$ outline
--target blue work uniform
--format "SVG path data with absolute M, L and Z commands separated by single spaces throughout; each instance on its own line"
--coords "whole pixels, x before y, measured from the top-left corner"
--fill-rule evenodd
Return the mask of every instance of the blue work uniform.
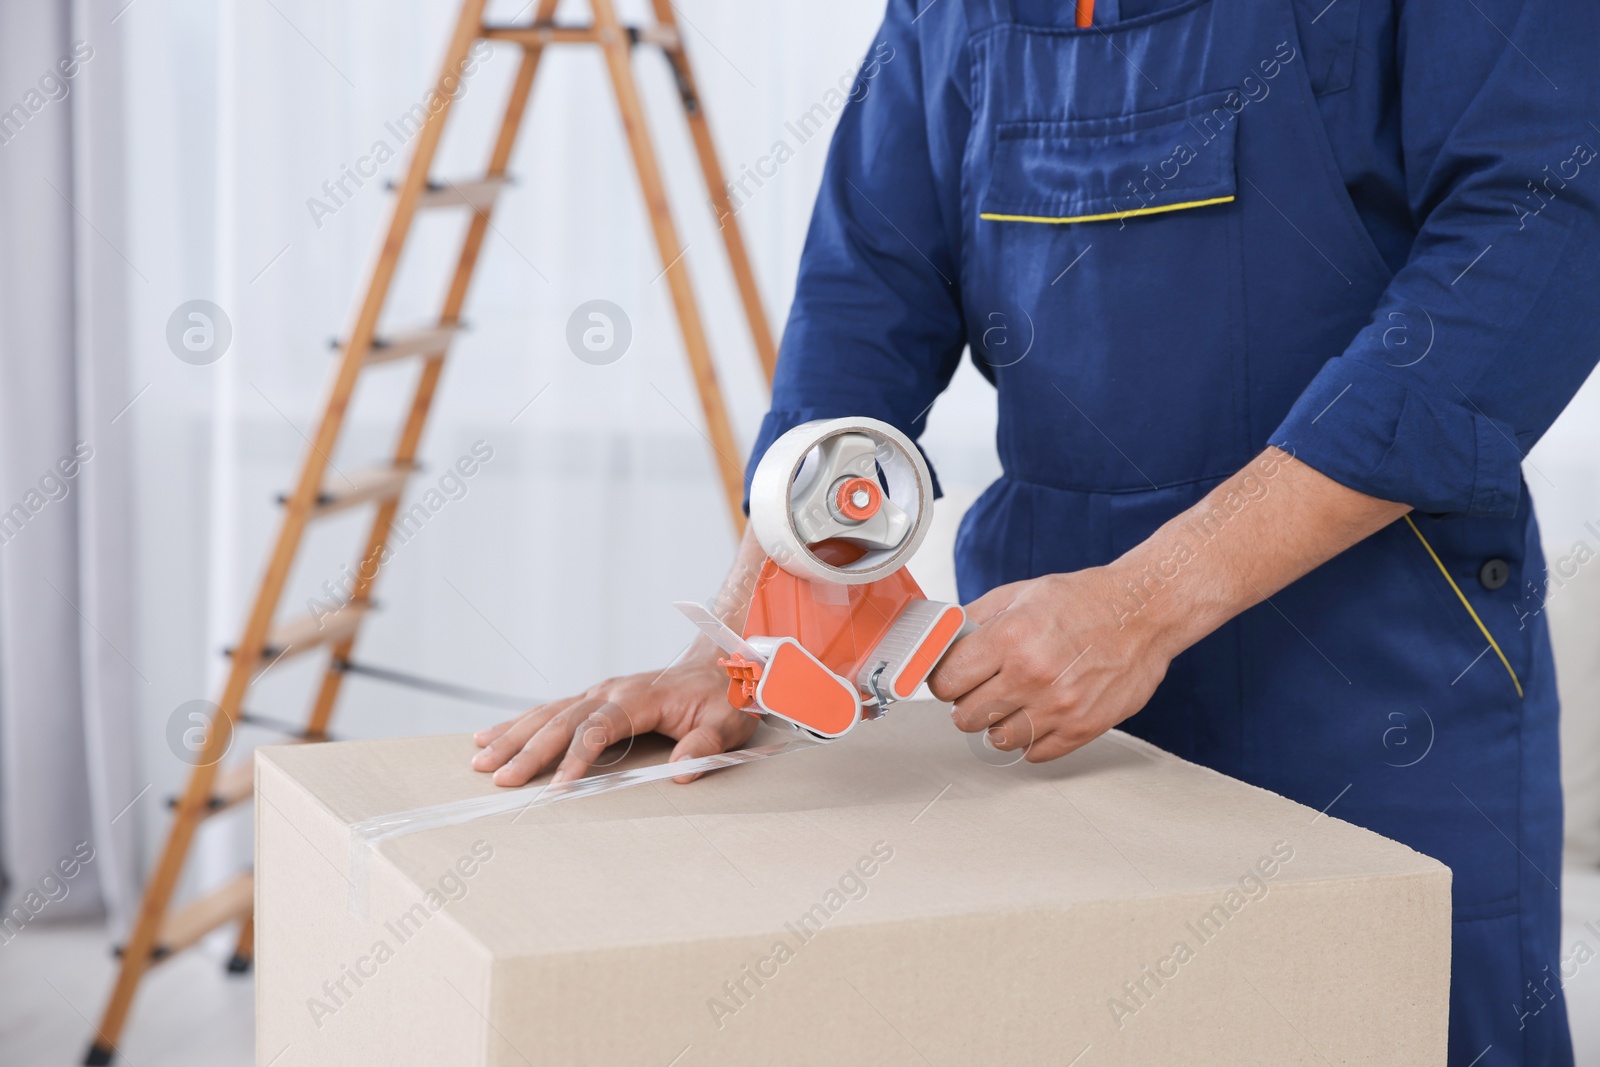
M 1588 376 L 1600 351 L 1600 6 L 1547 0 L 1474 0 L 1453 4 L 1366 0 L 1102 0 L 1094 27 L 1075 29 L 1065 0 L 895 0 L 838 125 L 809 233 L 772 398 L 750 469 L 777 435 L 804 420 L 851 415 L 881 417 L 915 437 L 966 348 L 998 391 L 1001 476 L 965 515 L 956 549 L 961 596 L 968 601 L 1001 584 L 1111 562 L 1274 444 L 1349 487 L 1416 510 L 1237 618 L 1178 658 L 1155 695 L 1124 727 L 1177 754 L 1375 830 L 1445 862 L 1455 874 L 1450 1063 L 1570 1065 L 1572 1057 L 1558 975 L 1562 823 L 1555 677 L 1540 598 L 1545 571 L 1520 461 Z M 1128 612 L 1149 604 L 1182 570 L 1178 559 L 1129 586 Z M 1263 474 L 1209 519 L 1218 527 L 1274 487 Z

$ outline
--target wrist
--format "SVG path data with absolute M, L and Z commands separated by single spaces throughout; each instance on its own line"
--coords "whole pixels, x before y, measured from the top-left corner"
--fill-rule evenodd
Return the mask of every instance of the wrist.
M 1190 546 L 1181 541 L 1166 545 L 1152 538 L 1105 567 L 1112 589 L 1115 621 L 1119 630 L 1134 632 L 1137 637 L 1170 661 L 1216 628 L 1227 616 L 1216 602 L 1216 583 L 1203 571 L 1203 562 Z

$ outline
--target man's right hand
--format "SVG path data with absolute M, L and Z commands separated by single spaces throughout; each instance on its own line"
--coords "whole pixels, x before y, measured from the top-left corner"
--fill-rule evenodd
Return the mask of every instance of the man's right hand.
M 670 762 L 714 754 L 742 746 L 754 733 L 759 720 L 727 703 L 728 675 L 716 662 L 717 652 L 697 646 L 693 652 L 667 669 L 606 680 L 579 695 L 544 704 L 474 735 L 481 750 L 472 760 L 475 770 L 494 773 L 493 782 L 501 786 L 522 786 L 560 757 L 552 784 L 580 778 L 607 747 L 626 738 L 653 731 L 677 740 Z M 698 776 L 690 774 L 674 780 L 685 783 Z

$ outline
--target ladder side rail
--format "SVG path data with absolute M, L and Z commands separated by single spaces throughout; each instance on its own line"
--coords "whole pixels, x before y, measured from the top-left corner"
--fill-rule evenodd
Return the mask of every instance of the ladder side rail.
M 507 171 L 545 47 L 542 43 L 525 44 L 523 56 L 509 96 L 488 167 L 489 176 L 501 176 Z M 474 210 L 440 314 L 442 323 L 459 322 L 490 221 L 490 209 Z M 396 446 L 394 462 L 400 464 L 414 463 L 444 363 L 443 352 L 425 363 Z M 377 508 L 352 590 L 352 601 L 368 598 L 377 578 L 400 503 L 399 497 L 384 502 Z M 308 729 L 315 733 L 327 730 L 345 675 L 338 667 L 350 657 L 358 634 L 353 633 L 334 645 L 313 703 Z M 536 19 L 546 21 L 552 17 L 558 0 L 541 0 Z
M 652 0 L 655 17 L 660 25 L 669 29 L 663 50 L 677 80 L 687 121 L 749 327 L 768 387 L 772 384 L 777 356 L 776 345 L 735 210 L 732 205 L 725 176 L 710 128 L 704 105 L 683 41 L 671 0 Z

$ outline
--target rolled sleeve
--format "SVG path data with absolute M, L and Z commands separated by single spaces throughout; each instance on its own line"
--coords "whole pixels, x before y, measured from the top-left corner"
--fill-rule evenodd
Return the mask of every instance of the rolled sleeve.
M 1403 502 L 1425 512 L 1507 517 L 1515 514 L 1520 498 L 1522 456 L 1514 442 L 1513 429 L 1467 404 L 1436 398 L 1413 386 L 1400 373 L 1342 357 L 1328 363 L 1306 389 L 1270 442 L 1340 483 L 1377 498 Z
M 1366 328 L 1314 378 L 1268 441 L 1352 489 L 1435 513 L 1499 517 L 1514 515 L 1522 492 L 1521 461 L 1583 384 L 1600 355 L 1600 102 L 1600 7 L 1549 0 L 1482 0 L 1464 12 L 1451 5 L 1406 4 L 1399 9 L 1399 120 L 1409 205 L 1418 230 L 1408 258 L 1385 291 Z M 1399 323 L 1423 346 L 1393 346 Z

